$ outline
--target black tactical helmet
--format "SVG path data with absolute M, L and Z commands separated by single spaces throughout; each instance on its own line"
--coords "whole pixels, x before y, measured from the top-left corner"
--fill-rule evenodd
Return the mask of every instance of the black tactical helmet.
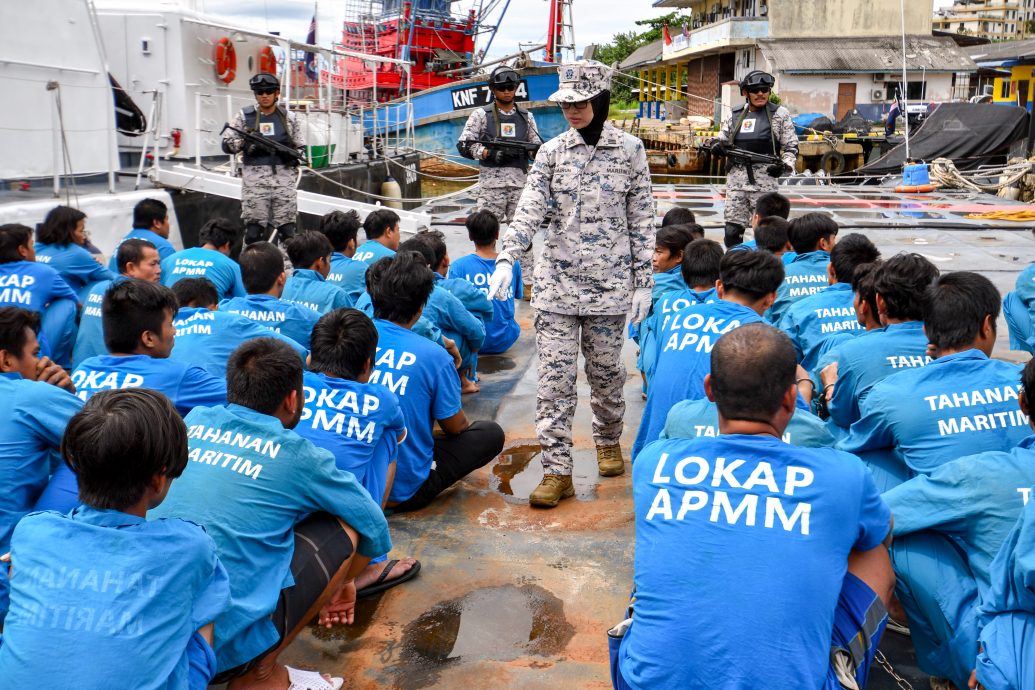
M 500 85 L 508 84 L 512 84 L 516 86 L 520 83 L 520 77 L 516 71 L 512 68 L 507 66 L 499 66 L 493 70 L 489 79 L 489 84 L 490 88 Z
M 263 72 L 255 75 L 249 80 L 249 85 L 252 91 L 271 88 L 280 89 L 280 83 L 278 78 L 272 74 Z
M 742 96 L 748 90 L 753 87 L 765 87 L 772 89 L 775 83 L 775 78 L 770 74 L 761 70 L 756 70 L 747 74 L 740 82 L 740 88 Z

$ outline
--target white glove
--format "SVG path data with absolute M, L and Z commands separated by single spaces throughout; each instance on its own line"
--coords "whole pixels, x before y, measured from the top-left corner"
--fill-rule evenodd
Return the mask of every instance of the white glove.
M 636 288 L 633 293 L 630 314 L 631 322 L 637 325 L 644 320 L 647 316 L 651 307 L 652 301 L 652 288 Z
M 513 266 L 511 262 L 504 259 L 497 261 L 495 269 L 489 281 L 488 288 L 488 295 L 490 299 L 509 299 L 512 295 Z

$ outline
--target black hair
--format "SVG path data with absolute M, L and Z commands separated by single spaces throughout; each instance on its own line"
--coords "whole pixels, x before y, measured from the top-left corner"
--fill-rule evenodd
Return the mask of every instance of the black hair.
M 217 248 L 228 244 L 232 252 L 243 238 L 243 229 L 229 219 L 223 218 L 213 218 L 206 222 L 199 230 L 199 241 L 200 245 L 211 244 Z
M 428 243 L 418 236 L 414 236 L 402 242 L 398 248 L 398 252 L 412 252 L 420 255 L 428 267 L 434 269 L 435 251 Z
M 924 301 L 928 287 L 939 277 L 939 269 L 930 261 L 917 253 L 900 253 L 890 259 L 883 264 L 875 282 L 876 293 L 880 294 L 886 305 L 886 317 L 906 321 L 923 319 Z
M 1035 357 L 1028 361 L 1023 370 L 1021 375 L 1022 393 L 1029 406 L 1031 405 L 1035 396 Z
M 42 223 L 37 226 L 36 239 L 39 243 L 55 245 L 69 245 L 74 243 L 73 236 L 79 221 L 86 218 L 86 214 L 78 209 L 63 205 L 59 205 L 49 211 Z
M 723 249 L 717 242 L 706 239 L 697 239 L 688 244 L 685 248 L 681 264 L 681 275 L 688 288 L 702 287 L 706 285 L 710 288 L 714 286 L 719 277 L 721 261 L 724 253 Z
M 824 238 L 837 235 L 839 227 L 834 219 L 824 213 L 812 212 L 796 218 L 791 222 L 788 231 L 788 236 L 794 251 L 800 254 L 815 251 L 820 240 Z
M 165 203 L 157 199 L 149 198 L 141 201 L 134 206 L 133 219 L 133 229 L 151 229 L 154 223 L 164 221 L 168 215 L 168 209 Z
M 138 279 L 129 279 L 116 282 L 105 293 L 102 304 L 102 320 L 105 345 L 110 353 L 131 353 L 136 350 L 144 331 L 159 333 L 168 312 L 174 315 L 178 309 L 178 303 L 171 289 L 160 284 Z
M 61 442 L 60 450 L 66 464 L 77 476 L 80 502 L 95 508 L 114 510 L 124 510 L 139 502 L 153 477 L 158 474 L 174 479 L 180 477 L 188 462 L 188 447 L 186 426 L 169 399 L 160 392 L 144 388 L 129 388 L 100 392 L 90 397 L 82 409 L 70 419 Z
M 20 261 L 24 259 L 18 251 L 20 247 L 29 247 L 33 234 L 33 230 L 22 224 L 13 223 L 0 225 L 0 264 Z
M 788 241 L 789 221 L 779 216 L 773 215 L 763 217 L 759 222 L 754 231 L 757 248 L 774 253 L 785 251 Z
M 838 282 L 851 283 L 854 272 L 857 266 L 866 263 L 870 263 L 880 258 L 880 253 L 876 246 L 865 236 L 859 233 L 850 233 L 839 240 L 830 253 L 830 261 L 833 268 L 835 278 Z
M 422 230 L 415 236 L 427 245 L 433 251 L 433 263 L 430 265 L 433 270 L 437 269 L 445 259 L 448 253 L 447 246 L 442 232 L 438 230 Z
M 116 253 L 116 265 L 117 269 L 120 274 L 125 274 L 129 264 L 138 264 L 144 260 L 144 249 L 151 249 L 157 252 L 157 247 L 150 241 L 138 238 L 131 238 L 123 241 L 118 247 Z
M 778 192 L 768 192 L 759 196 L 755 204 L 755 212 L 761 219 L 770 216 L 776 216 L 785 220 L 789 218 L 790 208 L 790 202 L 788 198 Z
M 231 355 L 227 364 L 227 402 L 244 406 L 264 414 L 272 415 L 292 391 L 299 391 L 302 387 L 303 368 L 301 359 L 291 347 L 282 341 L 265 337 L 250 340 L 239 346 Z
M 361 375 L 368 360 L 373 360 L 376 356 L 378 333 L 371 319 L 360 311 L 348 307 L 334 310 L 322 316 L 313 328 L 311 341 L 310 370 L 341 378 L 355 381 Z
M 285 271 L 284 267 L 283 256 L 278 248 L 270 242 L 260 241 L 246 246 L 242 251 L 238 260 L 242 275 L 242 281 L 246 290 L 250 294 L 260 294 L 268 292 Z
M 344 211 L 336 210 L 321 217 L 318 230 L 328 238 L 335 252 L 342 252 L 347 249 L 349 242 L 356 240 L 361 223 L 358 214 L 355 210 Z
M 178 281 L 171 288 L 180 307 L 207 307 L 218 304 L 219 300 L 218 291 L 212 282 L 206 278 L 185 278 Z
M 733 329 L 718 339 L 710 355 L 711 369 L 711 390 L 718 410 L 724 419 L 760 422 L 770 422 L 779 409 L 782 401 L 789 388 L 794 385 L 797 365 L 796 353 L 790 338 L 783 332 L 771 325 L 756 322 Z M 737 251 L 731 255 L 760 255 L 772 258 L 771 254 L 757 252 Z
M 309 269 L 322 258 L 328 258 L 333 252 L 333 248 L 328 238 L 320 232 L 303 232 L 287 240 L 286 245 L 287 254 L 292 265 L 295 269 Z
M 720 265 L 719 277 L 722 282 L 724 291 L 734 291 L 744 295 L 753 301 L 775 292 L 784 279 L 784 269 L 782 261 L 771 253 L 762 251 L 747 251 L 742 250 L 728 252 L 723 256 Z
M 671 225 L 659 228 L 656 233 L 656 246 L 664 247 L 668 251 L 671 256 L 684 251 L 686 247 L 693 239 L 687 229 L 682 225 Z
M 0 307 L 0 350 L 6 351 L 20 359 L 28 340 L 26 329 L 38 334 L 41 323 L 41 316 L 35 312 L 16 307 Z
M 468 232 L 469 239 L 477 246 L 492 246 L 498 238 L 500 226 L 498 218 L 490 211 L 482 208 L 468 216 L 465 222 Z
M 369 240 L 376 239 L 384 235 L 386 231 L 394 227 L 400 220 L 399 216 L 393 211 L 389 209 L 379 209 L 370 213 L 364 221 L 363 225 L 366 237 Z
M 994 330 L 1001 308 L 1000 293 L 988 278 L 978 273 L 962 271 L 942 275 L 928 287 L 923 312 L 924 329 L 930 343 L 940 350 L 957 350 L 971 346 L 977 338 L 985 318 L 990 317 Z
M 663 217 L 662 222 L 662 227 L 692 223 L 696 223 L 695 215 L 690 209 L 677 206 L 668 210 Z
M 878 309 L 876 301 L 876 284 L 879 273 L 882 267 L 882 263 L 879 259 L 873 262 L 860 264 L 855 269 L 851 282 L 852 288 L 860 300 L 869 306 L 874 319 L 877 320 Z
M 364 282 L 367 293 L 372 295 L 372 286 L 376 284 L 381 278 L 390 265 L 393 257 L 382 257 L 369 266 L 364 275 Z
M 434 280 L 432 272 L 421 255 L 414 252 L 400 251 L 395 256 L 379 260 L 374 266 L 385 261 L 391 262 L 383 266 L 369 282 L 368 287 L 376 318 L 398 323 L 407 323 L 418 315 L 427 301 L 434 287 Z

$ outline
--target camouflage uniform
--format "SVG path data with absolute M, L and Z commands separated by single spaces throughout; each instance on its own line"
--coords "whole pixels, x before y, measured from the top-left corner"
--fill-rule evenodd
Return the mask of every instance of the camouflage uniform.
M 295 165 L 275 164 L 250 165 L 246 163 L 242 165 L 242 188 L 241 192 L 242 220 L 245 225 L 253 223 L 263 226 L 270 225 L 274 228 L 296 223 L 297 209 L 297 194 L 296 189 L 298 169 Z M 278 110 L 286 116 L 288 133 L 297 150 L 305 151 L 304 133 L 296 115 L 278 106 Z M 224 135 L 225 146 L 231 151 L 240 152 L 244 147 L 244 138 L 228 129 Z M 234 120 L 233 127 L 244 130 L 254 130 L 255 116 L 246 118 L 245 110 L 240 110 Z M 271 117 L 279 117 L 276 111 Z M 264 121 L 271 116 L 262 116 Z
M 528 176 L 513 223 L 504 238 L 500 259 L 510 261 L 531 244 L 552 198 L 559 207 L 545 232 L 544 250 L 535 271 L 533 297 L 539 377 L 537 392 L 536 424 L 546 474 L 571 475 L 572 420 L 577 400 L 576 385 L 577 357 L 580 347 L 586 359 L 586 372 L 591 388 L 594 440 L 599 447 L 617 445 L 621 436 L 625 406 L 623 392 L 626 374 L 621 355 L 625 318 L 630 306 L 633 288 L 651 288 L 655 211 L 646 156 L 642 141 L 605 124 L 596 147 L 587 146 L 577 130 L 570 129 L 543 145 Z
M 527 174 L 522 170 L 512 167 L 494 167 L 480 166 L 477 207 L 492 212 L 503 226 L 513 222 L 519 198 L 526 181 Z M 460 136 L 458 141 L 473 141 L 489 137 L 489 121 L 484 109 L 479 108 L 472 112 Z M 533 249 L 530 247 L 520 253 L 519 259 L 526 284 L 530 284 L 535 267 Z M 531 143 L 542 143 L 533 114 L 528 111 L 523 111 L 527 117 L 528 126 Z M 479 160 L 485 147 L 475 142 L 469 149 L 475 160 Z
M 750 186 L 745 165 L 738 162 L 732 164 L 727 175 L 725 209 L 724 215 L 726 223 L 735 223 L 744 227 L 749 226 L 756 200 L 763 194 L 778 190 L 778 180 L 769 175 L 764 164 L 752 166 L 756 185 Z M 770 124 L 778 149 L 778 155 L 791 170 L 795 168 L 798 151 L 798 141 L 789 112 L 785 107 L 779 105 L 771 115 Z M 733 142 L 733 129 L 740 124 L 745 105 L 734 109 L 722 123 L 718 139 Z

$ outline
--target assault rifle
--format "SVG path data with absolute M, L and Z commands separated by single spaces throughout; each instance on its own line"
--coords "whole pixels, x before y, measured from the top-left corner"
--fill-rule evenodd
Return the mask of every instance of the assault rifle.
M 755 185 L 756 181 L 753 172 L 753 165 L 777 165 L 784 166 L 784 162 L 779 157 L 752 152 L 747 150 L 730 147 L 724 150 L 722 154 L 726 159 L 728 164 L 735 162 L 743 163 L 746 169 L 749 184 Z
M 483 138 L 474 142 L 484 146 L 500 150 L 519 160 L 527 161 L 530 158 L 534 158 L 540 146 L 540 144 L 503 138 Z
M 280 143 L 254 133 L 242 130 L 226 123 L 220 133 L 221 134 L 228 129 L 236 133 L 242 137 L 246 144 L 251 144 L 259 146 L 271 153 L 277 154 L 283 162 L 286 159 L 293 161 L 302 166 L 309 164 L 304 153 Z

